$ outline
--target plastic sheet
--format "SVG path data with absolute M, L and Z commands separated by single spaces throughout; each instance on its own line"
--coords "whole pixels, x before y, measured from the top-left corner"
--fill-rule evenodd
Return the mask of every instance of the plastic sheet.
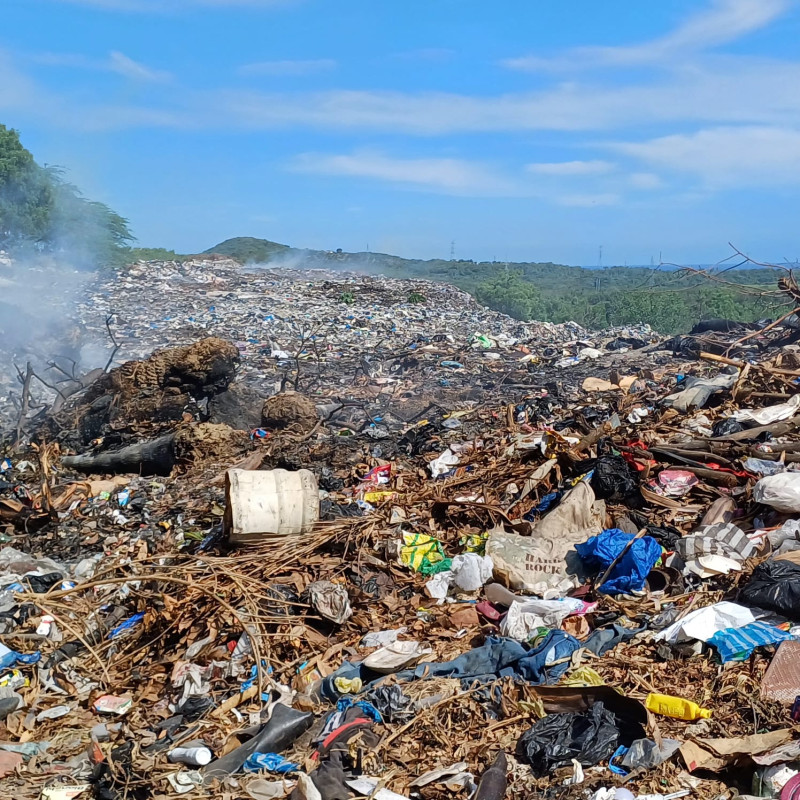
M 788 513 L 800 512 L 800 472 L 786 472 L 763 477 L 755 485 L 752 495 L 754 500 L 769 506 L 780 512 Z
M 800 565 L 787 560 L 777 560 L 771 559 L 757 566 L 749 582 L 740 592 L 739 599 L 742 603 L 759 608 L 774 611 L 794 621 L 800 621 Z
M 568 713 L 550 714 L 539 720 L 520 738 L 517 748 L 517 756 L 531 767 L 532 772 L 540 778 L 558 767 L 568 766 L 576 759 L 582 766 L 593 766 L 610 757 L 619 745 L 620 734 L 615 716 L 604 708 L 603 702 L 596 702 L 586 713 Z
M 639 539 L 618 529 L 609 529 L 583 543 L 576 546 L 577 553 L 588 566 L 606 570 L 630 543 L 629 547 L 598 591 L 607 594 L 629 593 L 642 590 L 648 574 L 661 556 L 663 550 L 656 540 L 646 535 Z

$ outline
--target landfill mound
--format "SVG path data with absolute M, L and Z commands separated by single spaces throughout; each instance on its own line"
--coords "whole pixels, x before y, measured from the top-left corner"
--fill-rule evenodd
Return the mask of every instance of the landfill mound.
M 591 333 L 569 326 L 520 323 L 480 307 L 459 291 L 445 285 L 297 271 L 245 271 L 232 261 L 142 264 L 93 289 L 80 313 L 84 334 L 119 350 L 126 363 L 101 369 L 63 399 L 44 390 L 4 416 L 10 434 L 0 473 L 0 791 L 13 798 L 291 797 L 297 800 L 544 797 L 629 800 L 633 797 L 791 797 L 800 780 L 800 469 L 800 350 L 791 318 L 748 328 L 722 322 L 667 342 L 646 327 Z

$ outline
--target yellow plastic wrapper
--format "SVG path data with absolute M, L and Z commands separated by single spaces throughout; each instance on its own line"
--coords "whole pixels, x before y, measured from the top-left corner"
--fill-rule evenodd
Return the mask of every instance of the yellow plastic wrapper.
M 361 678 L 355 677 L 350 679 L 343 677 L 339 677 L 334 679 L 335 688 L 342 694 L 356 694 L 360 692 L 363 686 Z
M 446 558 L 440 542 L 427 534 L 403 533 L 403 545 L 400 551 L 401 563 L 424 575 L 434 574 L 449 568 L 451 563 L 451 559 Z
M 394 497 L 397 493 L 393 491 L 371 491 L 365 493 L 363 498 L 367 503 L 376 504 L 388 498 Z
M 478 554 L 479 555 L 485 555 L 485 550 L 486 542 L 488 538 L 488 531 L 475 534 L 469 534 L 461 539 L 460 543 L 464 546 L 464 551 Z
M 600 686 L 605 684 L 603 679 L 594 669 L 585 666 L 577 669 L 561 680 L 560 685 L 564 686 L 577 687 Z

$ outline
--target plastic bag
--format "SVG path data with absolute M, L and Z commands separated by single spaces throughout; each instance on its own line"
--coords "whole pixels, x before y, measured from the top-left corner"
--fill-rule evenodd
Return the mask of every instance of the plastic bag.
M 654 635 L 656 641 L 665 640 L 671 644 L 675 644 L 693 639 L 707 642 L 716 632 L 730 628 L 740 628 L 755 621 L 754 616 L 748 607 L 724 601 L 691 612 L 681 619 Z
M 784 463 L 777 461 L 771 461 L 749 457 L 749 458 L 742 460 L 742 465 L 744 469 L 752 474 L 762 476 L 769 476 L 781 473 L 785 471 L 786 467 Z
M 775 422 L 791 418 L 797 413 L 800 406 L 800 395 L 794 395 L 786 402 L 766 408 L 753 410 L 754 409 L 745 409 L 734 412 L 733 416 L 737 421 L 744 422 L 751 422 L 761 426 L 771 424 Z
M 335 584 L 330 581 L 317 581 L 308 586 L 306 592 L 314 609 L 323 617 L 337 624 L 342 624 L 353 615 L 346 588 L 340 584 Z
M 470 592 L 476 591 L 492 578 L 493 570 L 493 563 L 491 558 L 473 553 L 464 553 L 453 558 L 451 568 L 455 585 L 463 591 Z
M 576 545 L 576 552 L 587 565 L 606 570 L 630 542 L 634 540 L 598 591 L 607 594 L 629 593 L 643 589 L 647 575 L 662 555 L 662 549 L 656 540 L 648 536 L 639 539 L 618 529 L 609 529 L 581 544 Z
M 800 621 L 800 566 L 788 560 L 769 560 L 755 567 L 750 581 L 740 592 L 739 601 L 747 605 L 776 612 L 794 621 Z
M 623 766 L 629 769 L 643 768 L 648 769 L 654 768 L 670 758 L 680 748 L 681 742 L 673 739 L 663 738 L 661 742 L 661 748 L 655 741 L 648 739 L 638 739 L 632 743 L 622 762 Z
M 714 423 L 712 427 L 712 434 L 713 438 L 728 436 L 729 435 L 743 431 L 744 427 L 739 421 L 732 417 L 727 418 L 721 419 Z
M 752 496 L 754 501 L 768 505 L 780 512 L 787 513 L 800 512 L 800 472 L 786 472 L 774 475 L 770 475 L 760 479 L 754 487 Z
M 517 756 L 525 763 L 529 764 L 534 775 L 542 777 L 557 768 L 570 765 L 574 759 L 584 766 L 593 766 L 610 757 L 618 747 L 620 735 L 615 716 L 604 708 L 603 702 L 597 702 L 585 713 L 566 713 L 550 714 L 539 720 L 519 740 L 517 746 Z
M 636 492 L 638 488 L 637 480 L 629 464 L 620 456 L 609 455 L 599 458 L 596 463 L 591 481 L 591 486 L 595 493 L 596 498 L 620 501 L 632 493 Z
M 582 601 L 570 597 L 563 600 L 544 600 L 532 599 L 522 602 L 513 602 L 500 626 L 501 634 L 519 641 L 529 641 L 539 628 L 559 628 L 564 620 L 581 609 L 583 605 Z
M 604 501 L 595 501 L 595 495 L 588 483 L 582 481 L 564 495 L 560 505 L 535 524 L 531 537 L 506 532 L 500 527 L 490 530 L 485 553 L 493 560 L 496 579 L 513 589 L 543 595 L 554 590 L 563 595 L 578 584 L 565 560 L 575 544 L 601 532 L 605 511 Z
M 662 401 L 663 407 L 672 408 L 684 413 L 696 408 L 703 408 L 708 402 L 712 395 L 719 393 L 733 386 L 738 376 L 738 370 L 733 373 L 722 373 L 712 379 L 705 379 L 694 376 L 688 376 L 683 385 L 683 390 L 669 396 Z

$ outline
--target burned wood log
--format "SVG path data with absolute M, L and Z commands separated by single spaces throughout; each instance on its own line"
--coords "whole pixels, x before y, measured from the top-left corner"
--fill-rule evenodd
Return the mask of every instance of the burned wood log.
M 169 475 L 176 466 L 198 463 L 231 463 L 241 457 L 251 446 L 249 435 L 223 424 L 201 423 L 184 426 L 171 433 L 116 449 L 98 453 L 89 453 L 61 458 L 63 465 L 81 472 L 90 473 L 135 473 L 143 475 Z
M 144 475 L 169 475 L 176 463 L 175 445 L 176 435 L 173 433 L 154 439 L 127 446 L 120 449 L 94 454 L 90 453 L 62 458 L 62 465 L 82 472 L 95 474 L 110 473 L 136 473 Z

